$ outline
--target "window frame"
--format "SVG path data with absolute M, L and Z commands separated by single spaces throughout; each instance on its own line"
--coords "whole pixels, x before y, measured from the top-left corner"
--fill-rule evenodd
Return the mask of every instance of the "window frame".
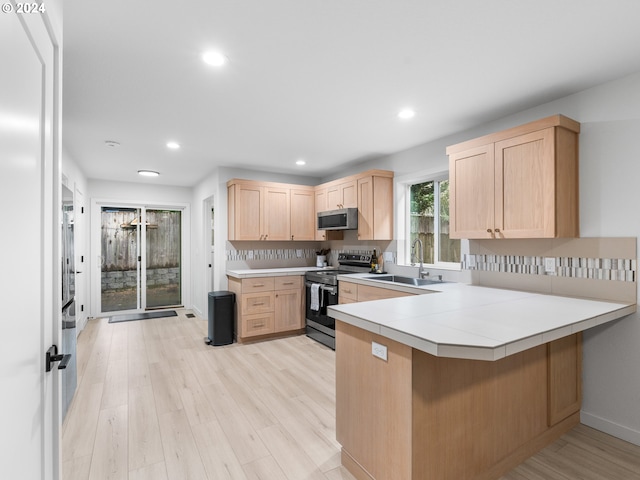
M 461 262 L 443 262 L 439 261 L 440 253 L 440 241 L 439 237 L 440 225 L 440 181 L 449 180 L 449 171 L 439 171 L 441 172 L 419 174 L 398 182 L 399 189 L 402 193 L 398 199 L 400 205 L 399 212 L 402 213 L 401 219 L 398 223 L 398 233 L 402 232 L 399 246 L 398 264 L 401 265 L 411 266 L 411 236 L 410 232 L 411 224 L 410 220 L 411 208 L 411 186 L 414 185 L 434 181 L 434 215 L 437 211 L 438 218 L 434 220 L 434 263 L 424 263 L 425 267 L 443 270 L 450 270 L 461 271 L 462 267 Z

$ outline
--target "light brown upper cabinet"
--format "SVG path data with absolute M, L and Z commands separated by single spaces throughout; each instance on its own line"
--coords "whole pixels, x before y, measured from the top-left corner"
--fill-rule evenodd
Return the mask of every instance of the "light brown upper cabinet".
M 315 192 L 315 214 L 313 220 L 315 229 L 317 225 L 317 213 L 320 212 L 330 210 L 327 206 L 327 195 L 328 187 L 316 187 Z M 345 237 L 342 231 L 320 230 L 315 230 L 315 240 L 323 241 L 328 240 L 341 240 Z
M 357 179 L 358 204 L 358 240 L 389 240 L 393 239 L 393 178 L 389 176 L 373 175 L 362 177 Z
M 316 234 L 315 207 L 315 194 L 314 189 L 310 188 L 306 189 L 291 188 L 290 193 L 290 209 L 291 227 L 290 225 L 291 240 L 309 241 L 315 240 Z
M 581 124 L 561 115 L 557 115 L 448 147 L 450 184 L 450 237 L 475 239 L 498 238 L 546 238 L 579 236 L 578 159 L 578 136 Z
M 235 180 L 228 181 L 228 240 L 263 240 L 272 241 L 295 240 L 313 240 L 315 235 L 314 208 L 314 187 L 295 186 L 295 187 L 284 184 L 272 184 L 261 182 Z
M 333 182 L 327 186 L 327 206 L 326 210 L 331 210 L 345 208 L 354 208 L 358 206 L 357 185 L 355 178 L 350 180 L 337 182 Z

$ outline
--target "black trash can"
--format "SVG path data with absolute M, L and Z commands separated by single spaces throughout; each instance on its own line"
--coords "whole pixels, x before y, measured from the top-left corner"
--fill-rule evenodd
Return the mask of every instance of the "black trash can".
M 204 339 L 206 344 L 216 346 L 227 345 L 233 343 L 235 331 L 235 293 L 228 291 L 217 291 L 208 293 L 208 337 Z

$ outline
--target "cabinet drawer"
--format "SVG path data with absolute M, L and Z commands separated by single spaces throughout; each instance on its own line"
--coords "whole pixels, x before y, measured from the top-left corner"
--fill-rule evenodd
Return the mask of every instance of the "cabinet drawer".
M 259 292 L 272 291 L 274 288 L 274 277 L 262 277 L 258 278 L 246 278 L 242 280 L 242 294 L 248 293 Z
M 284 276 L 282 277 L 275 277 L 275 287 L 274 285 L 275 290 L 294 289 L 302 289 L 302 276 Z
M 244 315 L 242 318 L 242 332 L 241 334 L 242 338 L 273 333 L 274 329 L 274 313 L 265 313 L 263 314 Z
M 339 304 L 346 304 L 353 303 L 357 303 L 357 300 L 354 299 L 341 296 L 339 298 Z
M 242 315 L 257 314 L 259 313 L 274 312 L 274 291 L 267 292 L 244 294 L 242 296 Z
M 343 299 L 357 301 L 358 289 L 358 285 L 354 283 L 340 281 L 338 286 L 339 290 L 339 299 L 340 303 L 344 303 L 342 301 Z
M 360 302 L 374 300 L 393 298 L 408 296 L 413 295 L 410 293 L 395 290 L 369 286 L 367 285 L 359 285 L 358 292 L 358 301 Z

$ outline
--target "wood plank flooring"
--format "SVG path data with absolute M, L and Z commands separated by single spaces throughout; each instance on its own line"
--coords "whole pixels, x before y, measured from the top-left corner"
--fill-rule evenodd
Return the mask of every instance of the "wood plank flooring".
M 340 447 L 335 438 L 335 353 L 303 335 L 253 344 L 210 347 L 203 343 L 208 328 L 205 320 L 185 317 L 185 311 L 178 310 L 178 317 L 110 324 L 104 319 L 90 320 L 78 340 L 78 388 L 63 427 L 63 480 L 111 479 L 146 480 L 355 480 L 340 464 Z M 504 476 L 502 480 L 640 479 L 640 448 L 581 425 Z

